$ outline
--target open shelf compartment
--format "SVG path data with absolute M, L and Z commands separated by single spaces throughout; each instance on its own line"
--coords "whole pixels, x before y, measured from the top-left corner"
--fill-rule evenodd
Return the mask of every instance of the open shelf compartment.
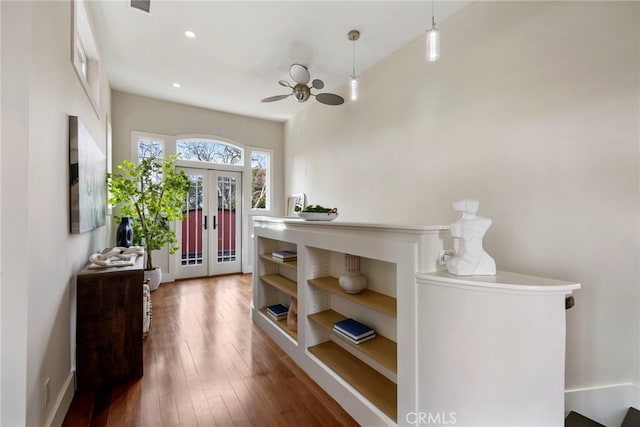
M 294 269 L 297 269 L 297 260 L 289 261 L 284 261 L 274 258 L 269 254 L 260 254 L 260 258 L 266 261 L 272 262 L 276 264 L 280 265 Z
M 334 294 L 394 318 L 397 316 L 397 306 L 395 298 L 367 289 L 357 294 L 350 294 L 346 292 L 340 287 L 338 279 L 334 277 L 327 276 L 308 280 L 309 284 L 326 290 Z
M 277 320 L 268 314 L 266 306 L 265 308 L 260 309 L 261 313 L 274 324 L 295 340 L 298 341 L 298 336 L 297 332 L 289 328 L 287 324 L 287 318 L 283 319 Z
M 297 285 L 295 282 L 284 277 L 276 274 L 266 275 L 260 276 L 260 279 L 266 283 L 293 297 L 297 297 Z
M 350 347 L 358 350 L 375 360 L 393 372 L 397 372 L 397 344 L 393 341 L 381 335 L 377 334 L 376 338 L 359 344 L 355 344 L 333 331 L 333 325 L 338 322 L 346 319 L 346 316 L 332 310 L 326 310 L 324 311 L 308 315 L 308 318 L 325 329 L 331 332 L 333 336 L 338 337 L 342 342 L 347 343 Z
M 328 341 L 308 348 L 309 352 L 314 355 L 328 367 L 350 384 L 350 385 L 371 402 L 390 418 L 397 422 L 397 385 L 351 354 L 332 341 Z

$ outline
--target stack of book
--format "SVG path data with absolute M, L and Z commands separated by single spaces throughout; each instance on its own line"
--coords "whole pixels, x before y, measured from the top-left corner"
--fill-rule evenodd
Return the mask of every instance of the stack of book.
M 284 250 L 280 250 L 282 251 L 275 251 L 272 253 L 272 257 L 277 260 L 282 261 L 292 261 L 297 260 L 297 253 L 292 251 Z
M 286 319 L 288 312 L 288 307 L 283 305 L 284 304 L 276 304 L 267 307 L 267 313 L 276 320 Z
M 351 318 L 346 319 L 334 324 L 333 330 L 339 335 L 351 342 L 357 344 L 370 340 L 376 337 L 375 330 L 370 327 L 359 322 Z

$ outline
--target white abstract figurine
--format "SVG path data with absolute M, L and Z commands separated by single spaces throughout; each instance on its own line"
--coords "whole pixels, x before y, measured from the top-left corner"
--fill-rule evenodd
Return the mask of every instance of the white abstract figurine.
M 463 213 L 461 218 L 450 226 L 450 231 L 452 236 L 457 239 L 458 245 L 457 252 L 446 261 L 446 266 L 449 273 L 460 276 L 473 275 L 496 275 L 496 267 L 494 259 L 484 251 L 482 244 L 482 240 L 485 233 L 492 223 L 491 219 L 478 216 L 476 214 L 479 204 L 478 200 L 468 199 L 453 203 L 454 210 L 459 211 Z

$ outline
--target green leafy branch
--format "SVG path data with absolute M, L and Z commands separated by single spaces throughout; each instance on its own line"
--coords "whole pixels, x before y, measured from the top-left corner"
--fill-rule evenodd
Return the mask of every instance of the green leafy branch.
M 151 251 L 161 249 L 168 244 L 170 254 L 175 253 L 179 248 L 175 231 L 170 229 L 170 225 L 174 220 L 183 218 L 183 209 L 191 181 L 183 171 L 176 171 L 175 166 L 176 155 L 167 158 L 159 157 L 145 158 L 138 164 L 125 160 L 117 167 L 117 173 L 107 174 L 108 183 L 110 194 L 109 203 L 119 208 L 119 214 L 113 217 L 118 223 L 124 215 L 132 218 L 134 235 L 134 244 L 141 245 L 146 248 L 146 269 L 153 269 Z

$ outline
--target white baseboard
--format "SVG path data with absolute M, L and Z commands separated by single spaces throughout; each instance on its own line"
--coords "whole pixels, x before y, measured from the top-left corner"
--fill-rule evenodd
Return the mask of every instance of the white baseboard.
M 73 399 L 75 390 L 74 377 L 74 372 L 71 371 L 60 392 L 54 402 L 54 405 L 51 410 L 45 424 L 46 427 L 58 427 L 62 426 L 64 419 Z
M 629 383 L 569 390 L 565 390 L 565 412 L 574 411 L 607 426 L 619 426 L 624 418 L 629 407 L 640 408 L 640 385 Z

